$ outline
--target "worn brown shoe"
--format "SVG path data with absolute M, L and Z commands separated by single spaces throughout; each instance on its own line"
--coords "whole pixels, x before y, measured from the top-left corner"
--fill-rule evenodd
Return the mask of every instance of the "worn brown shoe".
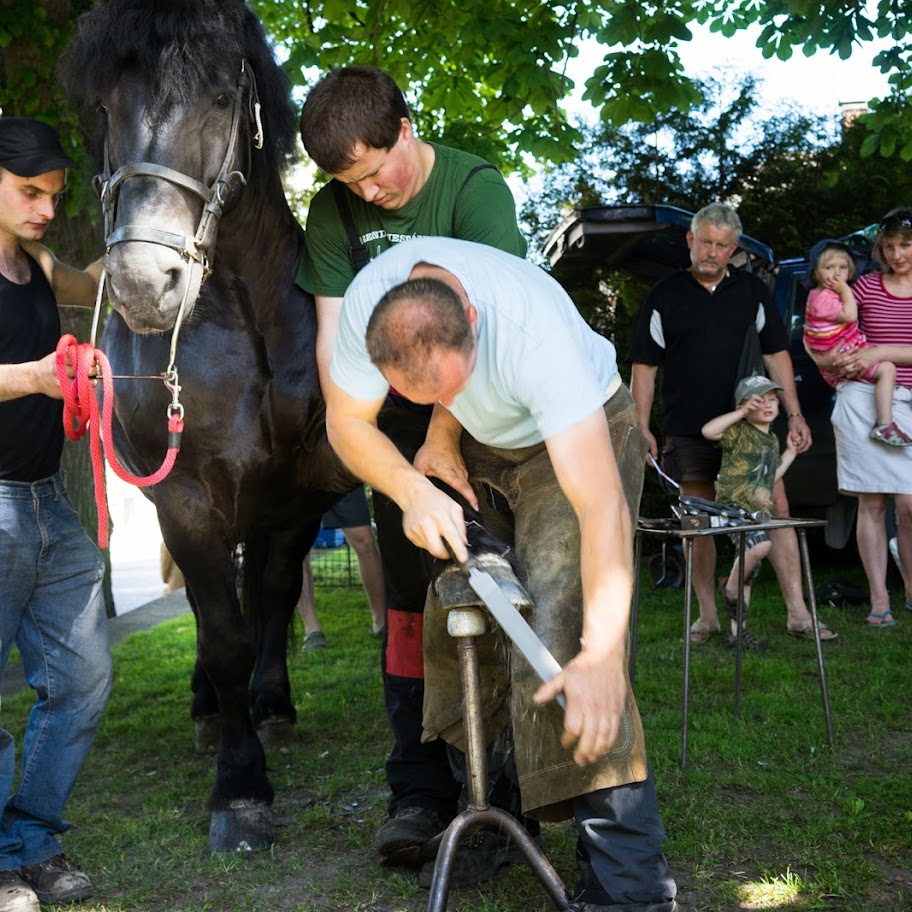
M 64 854 L 59 854 L 42 862 L 22 867 L 22 877 L 33 889 L 40 902 L 60 904 L 74 902 L 92 896 L 93 888 L 88 876 L 83 873 L 71 870 Z
M 39 900 L 32 888 L 22 878 L 19 873 L 13 870 L 2 870 L 0 874 L 0 912 L 39 912 Z
M 385 864 L 419 867 L 426 861 L 436 855 L 437 843 L 433 841 L 447 826 L 433 810 L 420 807 L 408 807 L 401 809 L 377 830 L 377 849 Z
M 525 854 L 507 835 L 498 832 L 483 830 L 468 837 L 459 847 L 455 855 L 450 872 L 449 885 L 450 889 L 458 889 L 491 879 L 505 865 L 520 865 L 525 863 Z M 432 884 L 436 860 L 429 860 L 422 868 L 417 881 L 422 888 L 429 889 Z

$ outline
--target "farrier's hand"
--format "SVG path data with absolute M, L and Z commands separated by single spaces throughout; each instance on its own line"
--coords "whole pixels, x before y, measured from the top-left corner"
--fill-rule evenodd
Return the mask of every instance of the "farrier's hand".
M 464 497 L 474 509 L 478 509 L 477 498 L 468 480 L 468 472 L 459 447 L 453 447 L 429 437 L 418 451 L 413 462 L 415 469 L 425 476 L 432 476 L 440 479 Z
M 403 530 L 407 538 L 415 545 L 428 551 L 436 557 L 446 559 L 450 557 L 444 541 L 448 542 L 457 559 L 463 563 L 469 559 L 465 519 L 461 506 L 423 477 L 419 477 L 419 482 L 413 490 L 407 503 L 403 505 Z
M 561 673 L 541 686 L 534 696 L 535 704 L 544 704 L 563 692 L 566 700 L 562 745 L 566 749 L 574 748 L 574 761 L 580 765 L 595 762 L 605 754 L 617 740 L 627 695 L 623 653 L 608 655 L 591 653 L 584 648 L 576 657 L 566 664 Z
M 413 464 L 417 471 L 426 476 L 434 476 L 447 484 L 465 498 L 473 509 L 478 509 L 477 499 L 468 481 L 468 472 L 461 452 L 462 426 L 452 413 L 445 407 L 438 403 L 434 406 L 424 443 L 415 456 Z

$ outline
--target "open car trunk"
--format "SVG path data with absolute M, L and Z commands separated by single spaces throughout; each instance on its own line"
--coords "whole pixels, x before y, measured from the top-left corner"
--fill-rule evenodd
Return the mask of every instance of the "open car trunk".
M 690 262 L 686 239 L 693 213 L 673 206 L 657 204 L 651 205 L 590 207 L 577 209 L 561 220 L 545 242 L 544 251 L 553 269 L 587 263 L 609 269 L 617 268 L 656 282 L 671 272 L 689 266 Z M 769 247 L 743 234 L 731 262 L 736 266 L 753 270 L 773 263 L 773 251 Z

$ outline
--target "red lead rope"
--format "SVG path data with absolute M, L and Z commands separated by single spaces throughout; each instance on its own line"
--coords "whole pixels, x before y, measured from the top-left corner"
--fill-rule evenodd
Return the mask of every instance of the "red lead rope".
M 101 549 L 108 547 L 108 515 L 102 444 L 112 469 L 121 479 L 139 487 L 151 486 L 162 480 L 171 471 L 180 448 L 183 420 L 181 412 L 171 411 L 168 420 L 168 449 L 161 467 L 153 474 L 146 476 L 135 476 L 126 471 L 117 460 L 112 437 L 113 397 L 113 382 L 109 363 L 103 352 L 86 343 L 78 344 L 72 335 L 65 335 L 59 340 L 56 351 L 56 371 L 64 402 L 64 430 L 69 440 L 78 441 L 90 430 L 90 447 L 93 469 L 98 517 L 98 544 Z M 99 408 L 91 378 L 91 371 L 96 362 L 102 383 L 102 399 L 101 422 L 99 422 Z M 67 359 L 75 369 L 75 376 L 71 381 L 66 369 Z

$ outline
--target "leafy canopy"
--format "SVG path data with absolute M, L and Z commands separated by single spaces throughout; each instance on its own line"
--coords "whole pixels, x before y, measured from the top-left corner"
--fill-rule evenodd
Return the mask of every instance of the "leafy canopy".
M 745 28 L 759 27 L 758 45 L 765 56 L 787 59 L 794 53 L 830 52 L 845 60 L 864 43 L 888 37 L 894 43 L 874 61 L 889 76 L 890 96 L 872 101 L 863 153 L 912 159 L 912 117 L 907 116 L 912 82 L 912 17 L 902 14 L 907 4 L 898 0 L 848 0 L 838 3 L 809 0 L 588 0 L 555 4 L 491 0 L 325 0 L 252 0 L 267 29 L 288 52 L 287 69 L 292 82 L 307 86 L 311 73 L 355 62 L 380 65 L 408 90 L 416 121 L 423 135 L 476 151 L 508 168 L 522 166 L 521 152 L 540 162 L 563 162 L 573 158 L 572 141 L 581 139 L 561 105 L 573 88 L 565 68 L 583 39 L 594 39 L 605 48 L 605 57 L 585 83 L 584 98 L 596 108 L 604 122 L 617 127 L 632 121 L 648 124 L 667 114 L 700 104 L 700 87 L 684 74 L 678 49 L 692 38 L 691 24 L 702 23 L 720 36 L 719 58 L 725 57 L 724 39 Z
M 757 43 L 766 56 L 787 59 L 794 53 L 830 52 L 845 60 L 864 43 L 886 39 L 889 46 L 875 57 L 875 65 L 889 77 L 890 95 L 872 102 L 861 153 L 912 160 L 912 117 L 908 116 L 912 82 L 912 19 L 903 0 L 664 0 L 576 0 L 556 4 L 504 0 L 250 0 L 267 29 L 287 56 L 286 67 L 292 83 L 306 88 L 316 72 L 355 62 L 380 65 L 408 90 L 416 122 L 423 135 L 477 152 L 507 169 L 523 169 L 523 161 L 560 162 L 571 160 L 581 133 L 568 121 L 563 105 L 574 86 L 566 74 L 566 62 L 576 56 L 582 40 L 594 40 L 605 48 L 604 59 L 584 84 L 584 98 L 596 108 L 605 124 L 650 123 L 674 111 L 685 111 L 701 102 L 700 87 L 684 74 L 678 50 L 692 37 L 691 26 L 698 22 L 719 35 L 719 59 L 725 58 L 724 38 L 750 27 L 759 29 Z M 6 0 L 0 6 L 0 103 L 4 113 L 25 114 L 68 125 L 53 75 L 54 64 L 71 33 L 74 20 L 92 0 Z
M 688 111 L 675 111 L 657 118 L 653 124 L 580 124 L 583 137 L 573 162 L 547 167 L 527 183 L 521 198 L 521 224 L 530 241 L 530 256 L 543 263 L 542 250 L 560 215 L 581 207 L 666 203 L 694 212 L 711 200 L 726 200 L 737 207 L 747 233 L 771 246 L 778 259 L 803 256 L 818 239 L 860 233 L 901 201 L 912 199 L 912 172 L 880 157 L 861 159 L 859 151 L 866 138 L 865 129 L 855 120 L 835 130 L 827 118 L 789 108 L 765 115 L 761 106 L 764 86 L 752 76 L 735 74 L 721 67 L 697 84 L 704 101 Z M 645 281 L 592 259 L 566 259 L 554 272 L 592 326 L 616 340 L 619 350 L 625 352 L 632 319 L 653 279 Z

